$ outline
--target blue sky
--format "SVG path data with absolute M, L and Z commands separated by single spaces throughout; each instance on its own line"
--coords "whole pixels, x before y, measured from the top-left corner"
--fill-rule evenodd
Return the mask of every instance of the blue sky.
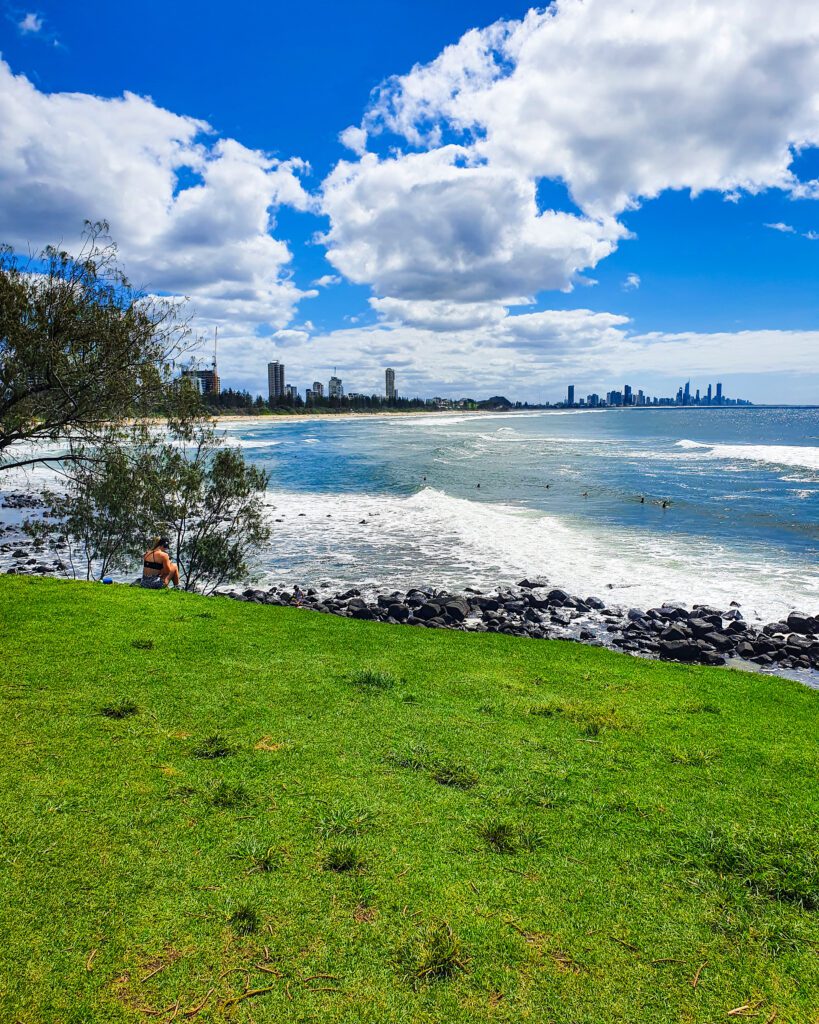
M 6 6 L 0 42 L 6 72 L 0 86 L 0 235 L 21 249 L 59 239 L 73 246 L 85 216 L 107 218 L 133 280 L 159 292 L 185 294 L 204 334 L 219 325 L 224 381 L 262 391 L 268 358 L 284 359 L 290 381 L 303 387 L 338 366 L 350 390 L 380 389 L 383 365 L 396 364 L 403 394 L 507 394 L 512 398 L 558 400 L 572 381 L 580 393 L 631 384 L 668 394 L 687 376 L 701 386 L 720 378 L 729 392 L 761 401 L 819 402 L 819 173 L 816 75 L 819 65 L 819 18 L 796 0 L 785 0 L 775 15 L 757 0 L 694 3 L 697 14 L 684 20 L 656 0 L 565 0 L 546 13 L 530 13 L 526 4 L 420 2 L 409 4 L 140 4 L 138 15 L 119 4 Z M 367 130 L 362 145 L 343 145 L 338 135 L 351 125 Z M 730 43 L 725 53 L 714 49 L 714 17 Z M 122 104 L 124 92 L 143 99 Z

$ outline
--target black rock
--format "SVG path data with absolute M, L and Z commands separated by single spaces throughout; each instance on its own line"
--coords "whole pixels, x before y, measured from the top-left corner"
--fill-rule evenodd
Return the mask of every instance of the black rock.
M 659 645 L 659 657 L 663 660 L 673 660 L 685 662 L 696 662 L 701 659 L 703 652 L 696 644 L 685 640 L 677 641 L 662 641 Z
M 462 598 L 450 598 L 444 605 L 444 609 L 447 615 L 458 622 L 462 622 L 466 617 L 470 611 L 470 607 L 467 601 Z
M 689 630 L 677 624 L 673 624 L 661 633 L 661 639 L 665 641 L 678 641 L 690 639 L 691 634 Z
M 407 606 L 400 604 L 391 604 L 388 609 L 388 614 L 394 619 L 399 622 L 404 622 L 410 617 L 410 611 Z
M 787 624 L 789 631 L 800 634 L 815 634 L 819 633 L 819 619 L 794 612 L 788 615 Z

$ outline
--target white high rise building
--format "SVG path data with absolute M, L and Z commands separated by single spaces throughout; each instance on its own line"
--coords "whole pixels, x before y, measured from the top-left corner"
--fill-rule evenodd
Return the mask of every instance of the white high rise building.
M 395 372 L 393 368 L 387 368 L 385 372 L 385 392 L 387 401 L 392 402 L 396 400 L 397 394 L 395 386 Z
M 328 391 L 330 399 L 340 399 L 344 397 L 343 383 L 340 377 L 332 376 L 329 381 Z

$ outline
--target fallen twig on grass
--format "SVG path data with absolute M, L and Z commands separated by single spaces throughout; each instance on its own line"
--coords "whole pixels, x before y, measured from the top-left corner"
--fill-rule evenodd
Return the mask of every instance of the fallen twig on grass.
M 216 989 L 210 988 L 203 999 L 196 1005 L 183 1012 L 182 1016 L 186 1018 L 191 1018 L 197 1014 L 203 1009 L 213 993 Z
M 759 1009 L 761 1003 L 757 1002 L 755 1003 L 747 1003 L 727 1011 L 726 1012 L 726 1016 L 745 1016 L 753 1014 Z
M 94 948 L 89 954 L 86 961 L 85 966 L 87 972 L 92 971 L 93 967 L 93 962 L 98 952 L 98 948 Z
M 633 952 L 638 953 L 636 954 L 641 955 L 641 952 L 638 947 L 625 940 L 623 940 L 612 934 L 610 938 L 614 941 Z
M 162 963 L 140 979 L 139 978 L 140 983 L 144 983 L 148 980 L 156 975 L 168 967 L 170 963 L 164 962 L 166 963 Z
M 699 982 L 702 972 L 707 965 L 708 967 L 708 961 L 701 964 L 697 970 L 694 977 L 691 982 L 692 988 L 696 988 Z
M 275 985 L 249 990 L 236 996 L 231 997 L 223 1003 L 223 1007 L 228 1007 L 236 1004 L 248 998 L 274 991 L 278 987 Z
M 280 978 L 282 977 L 282 973 L 274 969 L 261 964 L 255 964 L 254 967 L 256 970 L 273 975 Z

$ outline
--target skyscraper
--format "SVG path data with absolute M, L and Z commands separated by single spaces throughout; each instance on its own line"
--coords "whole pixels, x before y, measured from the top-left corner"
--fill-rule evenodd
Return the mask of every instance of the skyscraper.
M 342 380 L 336 376 L 332 376 L 329 381 L 328 391 L 329 391 L 329 399 L 340 399 L 344 397 L 344 393 Z
M 711 405 L 712 399 L 712 386 L 713 385 L 709 384 L 707 390 L 707 404 Z
M 625 384 L 623 392 L 623 405 L 633 405 L 633 394 L 631 385 Z
M 575 385 L 569 385 L 567 395 L 567 405 L 572 406 L 575 404 Z
M 395 385 L 395 371 L 391 368 L 386 368 L 385 373 L 385 394 L 388 402 L 394 402 L 397 396 Z
M 715 400 L 718 405 L 722 404 L 723 399 L 723 395 L 722 390 L 723 386 L 721 382 L 716 383 L 716 398 Z
M 319 381 L 314 381 L 312 385 L 312 391 L 314 396 L 319 398 L 323 398 L 325 393 L 324 384 Z
M 685 385 L 683 396 L 683 404 L 686 405 L 690 404 L 690 380 Z
M 285 392 L 285 365 L 276 360 L 268 364 L 268 382 L 269 400 L 272 402 L 281 398 Z

